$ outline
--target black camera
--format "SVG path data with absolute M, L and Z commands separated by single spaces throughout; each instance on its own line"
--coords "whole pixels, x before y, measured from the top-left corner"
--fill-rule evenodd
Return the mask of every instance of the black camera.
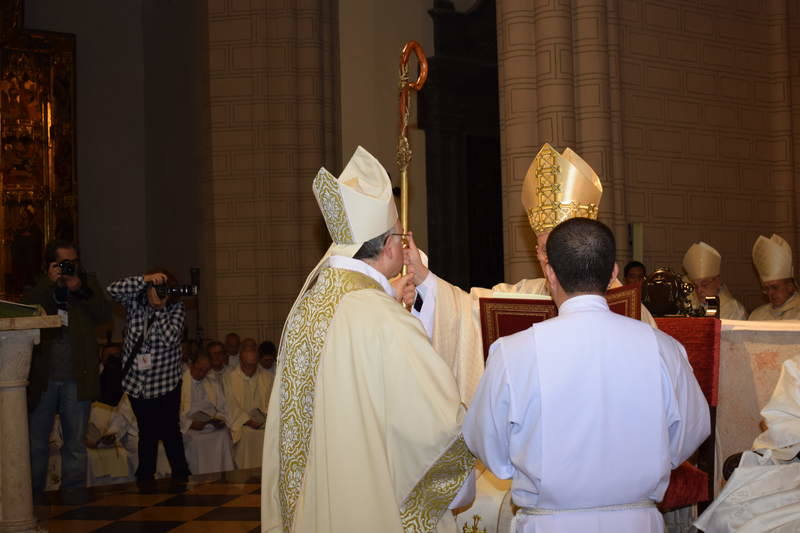
M 70 260 L 66 259 L 57 264 L 61 271 L 61 275 L 66 276 L 75 276 L 77 272 L 77 267 L 76 263 Z
M 187 297 L 196 296 L 198 293 L 198 285 L 187 285 L 169 286 L 165 284 L 156 285 L 148 282 L 148 286 L 152 286 L 159 298 L 163 300 L 168 297 Z

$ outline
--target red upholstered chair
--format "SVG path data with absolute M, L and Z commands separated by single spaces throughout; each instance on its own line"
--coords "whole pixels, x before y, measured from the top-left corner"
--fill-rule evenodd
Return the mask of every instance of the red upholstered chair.
M 656 323 L 661 330 L 679 341 L 685 348 L 696 378 L 709 404 L 711 419 L 711 435 L 700 447 L 696 455 L 696 465 L 687 461 L 672 471 L 669 485 L 664 498 L 659 507 L 663 512 L 698 503 L 701 512 L 713 497 L 714 489 L 714 458 L 716 411 L 719 381 L 720 338 L 721 322 L 715 318 L 656 318 Z

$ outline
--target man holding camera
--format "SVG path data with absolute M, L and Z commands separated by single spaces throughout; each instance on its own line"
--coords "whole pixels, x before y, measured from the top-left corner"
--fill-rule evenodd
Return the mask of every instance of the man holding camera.
M 97 364 L 98 348 L 95 337 L 95 328 L 111 319 L 111 304 L 95 277 L 86 273 L 80 266 L 78 247 L 69 241 L 56 240 L 48 243 L 45 250 L 45 274 L 33 288 L 23 296 L 24 303 L 41 305 L 48 314 L 58 314 L 62 321 L 62 327 L 41 330 L 41 343 L 35 347 L 31 364 L 29 394 L 32 483 L 34 494 L 38 495 L 45 491 L 49 451 L 48 444 L 56 414 L 60 416 L 64 439 L 62 450 L 62 488 L 84 487 L 86 483 L 87 453 L 84 438 L 86 434 L 90 403 L 99 396 L 99 378 Z
M 185 316 L 185 305 L 177 299 L 174 277 L 163 271 L 154 271 L 145 275 L 126 278 L 113 283 L 107 288 L 113 299 L 123 305 L 127 312 L 127 326 L 123 350 L 123 388 L 128 394 L 139 428 L 139 442 L 138 446 L 139 464 L 136 474 L 137 482 L 148 483 L 154 479 L 159 441 L 163 442 L 174 480 L 185 481 L 190 474 L 185 455 L 179 420 L 181 393 L 181 342 Z

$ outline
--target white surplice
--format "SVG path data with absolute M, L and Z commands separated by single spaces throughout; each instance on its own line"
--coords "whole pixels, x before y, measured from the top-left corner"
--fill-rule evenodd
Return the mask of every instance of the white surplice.
M 273 384 L 274 375 L 258 365 L 254 376 L 247 376 L 240 367 L 231 370 L 224 377 L 227 404 L 230 415 L 230 424 L 231 434 L 234 446 L 234 461 L 237 469 L 261 467 L 263 452 L 264 428 L 255 429 L 245 425 L 251 418 L 250 413 L 255 409 L 260 410 L 262 414 L 266 415 L 270 396 Z
M 800 320 L 800 296 L 796 291 L 785 303 L 778 307 L 774 307 L 769 302 L 755 309 L 749 316 L 749 320 Z
M 586 295 L 570 298 L 559 308 L 559 316 L 493 343 L 485 372 L 465 421 L 464 434 L 470 448 L 499 478 L 512 478 L 512 500 L 521 507 L 555 510 L 580 509 L 661 501 L 668 484 L 671 469 L 687 459 L 710 434 L 709 409 L 680 343 L 643 323 L 610 312 L 603 296 Z M 655 506 L 621 510 L 581 511 L 534 516 L 516 513 L 516 532 L 662 533 L 664 524 Z
M 194 380 L 188 371 L 183 376 L 181 395 L 181 414 L 180 421 L 187 461 L 193 475 L 234 470 L 230 432 L 227 427 L 217 429 L 209 423 L 201 430 L 191 429 L 192 420 L 190 416 L 201 410 L 210 416 L 229 421 L 225 398 L 220 383 L 206 379 L 199 381 Z
M 768 429 L 756 438 L 753 444 L 755 452 L 745 452 L 739 465 L 720 494 L 694 524 L 707 533 L 745 532 L 750 533 L 792 533 L 800 531 L 800 450 L 800 355 L 784 362 L 779 380 L 768 403 L 761 412 Z

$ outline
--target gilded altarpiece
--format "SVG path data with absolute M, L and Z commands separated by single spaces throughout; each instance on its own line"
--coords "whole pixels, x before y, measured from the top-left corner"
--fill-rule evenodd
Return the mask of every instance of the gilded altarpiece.
M 74 35 L 23 29 L 22 0 L 0 0 L 0 236 L 3 250 L 0 256 L 0 298 L 15 299 L 31 284 L 42 269 L 44 244 L 50 239 L 57 238 L 77 241 L 77 185 L 75 167 L 75 116 L 74 112 L 75 40 Z

